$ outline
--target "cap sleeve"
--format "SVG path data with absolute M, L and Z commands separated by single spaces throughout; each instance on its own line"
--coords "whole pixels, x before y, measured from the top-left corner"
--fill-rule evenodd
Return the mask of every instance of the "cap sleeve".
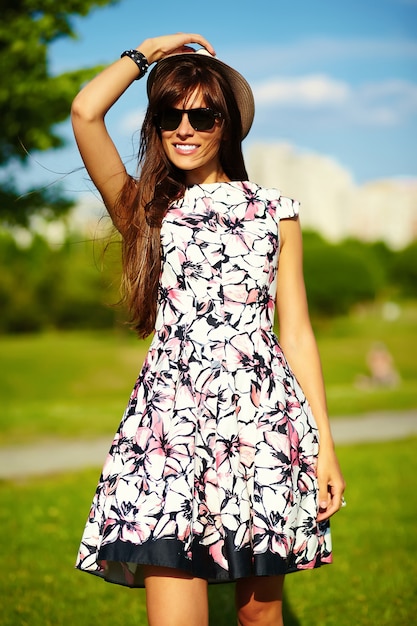
M 300 203 L 296 200 L 284 196 L 280 196 L 278 202 L 277 211 L 277 215 L 278 219 L 283 219 L 297 217 L 299 214 L 299 209 Z
M 274 211 L 276 220 L 278 221 L 282 219 L 297 217 L 299 214 L 300 203 L 298 201 L 281 195 L 279 190 L 271 188 L 264 190 L 265 198 L 269 205 Z

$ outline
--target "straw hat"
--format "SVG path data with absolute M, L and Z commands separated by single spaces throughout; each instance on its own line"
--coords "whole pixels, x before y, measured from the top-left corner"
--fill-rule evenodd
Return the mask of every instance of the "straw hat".
M 242 139 L 244 139 L 250 130 L 254 116 L 254 98 L 251 88 L 248 83 L 242 75 L 234 69 L 211 55 L 205 49 L 201 48 L 194 53 L 186 53 L 174 54 L 164 58 L 156 63 L 149 75 L 147 83 L 147 92 L 149 97 L 152 90 L 152 86 L 158 75 L 161 69 L 170 64 L 174 64 L 179 59 L 186 58 L 190 58 L 190 54 L 195 59 L 197 54 L 202 66 L 206 65 L 207 67 L 215 69 L 223 75 L 231 86 L 240 112 L 242 127 Z

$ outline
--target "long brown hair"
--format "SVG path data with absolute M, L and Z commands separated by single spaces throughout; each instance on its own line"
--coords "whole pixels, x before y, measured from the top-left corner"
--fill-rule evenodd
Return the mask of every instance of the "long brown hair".
M 241 148 L 241 122 L 239 110 L 229 83 L 220 71 L 209 69 L 200 62 L 199 55 L 190 54 L 163 68 L 154 82 L 141 133 L 138 161 L 139 180 L 129 179 L 123 189 L 117 206 L 124 225 L 122 236 L 122 296 L 128 307 L 131 323 L 140 337 L 147 337 L 154 329 L 157 309 L 158 287 L 161 265 L 160 230 L 164 215 L 172 202 L 183 196 L 186 186 L 184 172 L 176 167 L 168 160 L 162 147 L 160 132 L 155 123 L 155 115 L 163 109 L 175 106 L 198 88 L 207 106 L 222 114 L 223 124 L 223 139 L 219 153 L 219 160 L 225 174 L 231 180 L 247 180 L 247 175 Z

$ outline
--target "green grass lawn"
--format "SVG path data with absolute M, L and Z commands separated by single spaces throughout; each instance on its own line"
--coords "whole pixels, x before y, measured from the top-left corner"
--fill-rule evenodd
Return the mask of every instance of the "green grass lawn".
M 415 555 L 417 544 L 415 528 L 415 478 L 417 471 L 416 439 L 402 441 L 341 447 L 339 454 L 348 485 L 346 496 L 349 505 L 333 518 L 334 564 L 312 572 L 302 572 L 289 575 L 286 580 L 285 601 L 286 626 L 401 626 L 414 624 L 417 610 L 417 569 Z M 21 482 L 0 484 L 1 497 L 0 520 L 3 539 L 0 560 L 2 575 L 2 610 L 0 614 L 0 626 L 70 626 L 77 624 L 146 625 L 144 592 L 111 585 L 92 576 L 75 571 L 73 565 L 79 542 L 99 473 L 99 469 Z M 235 622 L 233 604 L 233 585 L 221 585 L 210 588 L 211 626 L 233 626 Z
M 0 445 L 19 443 L 49 436 L 73 437 L 77 436 L 90 437 L 113 433 L 117 427 L 131 390 L 142 363 L 149 341 L 138 341 L 133 334 L 110 332 L 51 333 L 36 335 L 3 336 L 0 341 L 0 398 L 3 406 L 0 415 Z M 322 357 L 331 416 L 336 416 L 378 410 L 399 410 L 417 407 L 417 304 L 413 303 L 403 307 L 400 317 L 394 321 L 385 320 L 378 306 L 349 317 L 316 323 L 317 337 Z M 399 389 L 360 389 L 354 384 L 358 375 L 366 374 L 366 354 L 375 341 L 383 341 L 389 349 L 402 378 Z
M 90 437 L 113 432 L 117 426 L 142 363 L 149 342 L 139 342 L 132 334 L 104 332 L 52 333 L 47 334 L 10 336 L 1 337 L 0 364 L 2 375 L 0 379 L 0 396 L 3 408 L 0 418 L 0 444 L 26 442 L 47 436 L 71 437 L 76 436 Z
M 391 321 L 383 317 L 383 306 L 364 308 L 348 317 L 338 318 L 325 322 L 318 322 L 315 329 L 322 359 L 330 412 L 332 416 L 346 415 L 381 410 L 399 410 L 417 407 L 417 303 L 409 303 L 402 306 L 399 317 Z M 381 342 L 387 347 L 393 358 L 394 364 L 401 377 L 400 387 L 393 389 L 360 389 L 356 383 L 359 375 L 368 375 L 366 357 L 373 344 Z

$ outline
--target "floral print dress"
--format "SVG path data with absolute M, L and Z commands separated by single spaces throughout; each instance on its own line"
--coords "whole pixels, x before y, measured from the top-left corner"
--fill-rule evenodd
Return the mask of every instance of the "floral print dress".
M 279 242 L 279 220 L 298 215 L 298 203 L 248 181 L 194 185 L 168 209 L 161 228 L 162 260 L 156 328 L 151 346 L 104 466 L 85 529 L 76 567 L 117 583 L 133 587 L 143 587 L 143 564 L 151 564 L 181 569 L 210 582 L 226 582 L 253 575 L 278 575 L 298 570 L 314 568 L 331 561 L 329 522 L 316 523 L 318 499 L 316 468 L 318 449 L 318 430 L 305 397 L 285 358 L 273 330 Z

